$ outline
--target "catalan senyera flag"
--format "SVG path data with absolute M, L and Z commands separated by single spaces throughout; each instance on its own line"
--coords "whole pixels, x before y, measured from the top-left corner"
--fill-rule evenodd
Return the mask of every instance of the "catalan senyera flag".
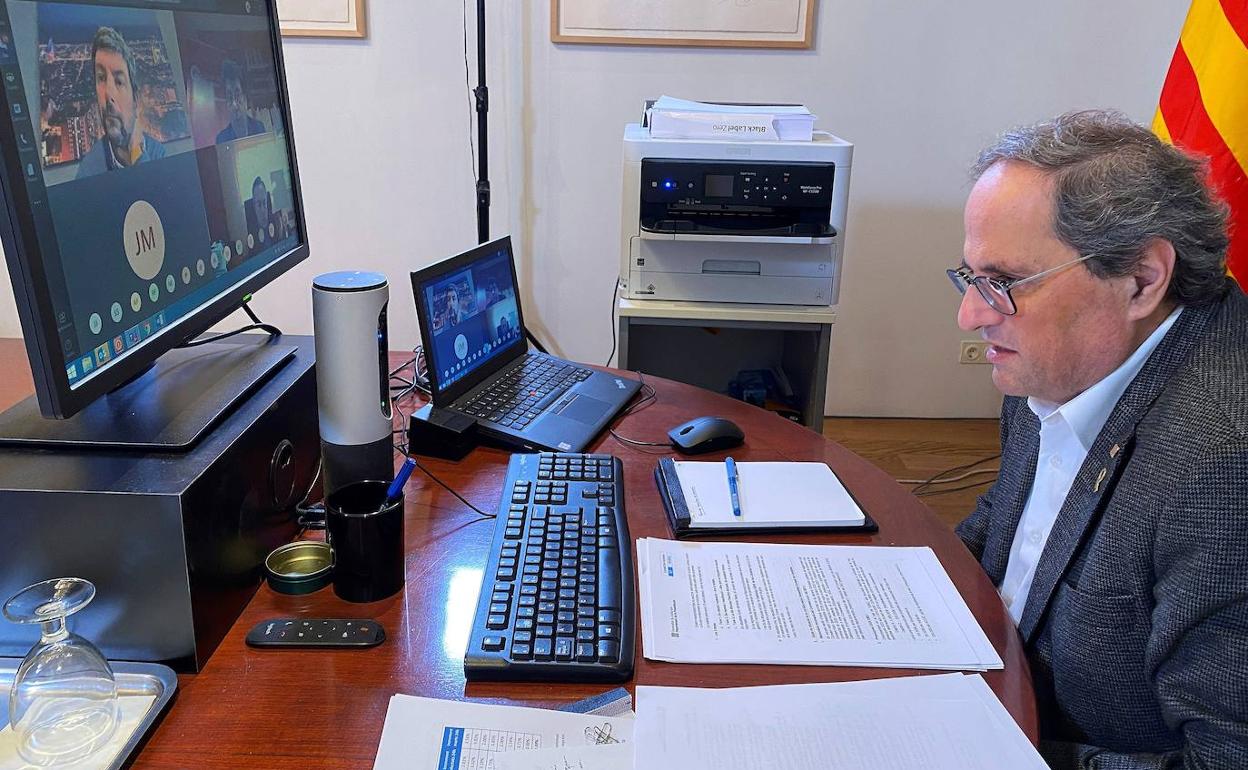
M 1248 0 L 1193 0 L 1163 86 L 1153 126 L 1153 131 L 1164 140 L 1208 156 L 1211 160 L 1211 183 L 1231 208 L 1228 271 L 1248 291 Z

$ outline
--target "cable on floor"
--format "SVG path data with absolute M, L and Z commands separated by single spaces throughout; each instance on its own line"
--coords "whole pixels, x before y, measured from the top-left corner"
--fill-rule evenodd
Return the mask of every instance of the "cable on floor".
M 999 466 L 992 468 L 972 470 L 959 475 L 934 481 L 931 479 L 897 479 L 898 483 L 905 484 L 939 484 L 950 483 L 963 480 L 972 476 L 989 473 L 999 473 Z
M 957 487 L 944 489 L 932 489 L 924 491 L 920 493 L 915 493 L 917 497 L 935 496 L 971 489 L 993 483 L 996 479 L 989 479 L 982 481 Z
M 940 471 L 911 490 L 913 494 L 918 495 L 932 485 L 947 483 L 940 478 L 947 474 L 971 469 L 978 465 L 997 459 L 1001 457 L 1001 453 L 997 453 L 984 458 Z M 971 486 L 978 486 L 978 484 Z

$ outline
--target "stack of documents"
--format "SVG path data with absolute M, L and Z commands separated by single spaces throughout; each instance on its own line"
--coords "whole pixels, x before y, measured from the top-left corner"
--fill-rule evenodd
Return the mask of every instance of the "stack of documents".
M 1046 770 L 1046 764 L 980 676 L 951 674 L 841 683 L 718 689 L 637 686 L 637 719 L 632 740 L 635 768 L 680 768 L 684 770 L 756 770 L 763 767 L 789 770 L 829 770 L 871 768 L 875 770 L 1000 770 Z
M 866 768 L 877 770 L 998 770 L 1044 770 L 1046 765 L 980 675 L 947 674 L 837 683 L 715 689 L 637 686 L 637 720 L 508 706 L 476 704 L 396 695 L 391 699 L 374 768 L 382 770 L 417 767 L 444 770 L 622 770 L 661 768 L 688 770 L 843 770 Z
M 554 767 L 631 768 L 632 752 L 626 746 L 632 739 L 633 719 L 522 707 L 470 703 L 400 695 L 394 695 L 390 701 L 373 770 L 405 770 L 416 767 L 443 770 L 523 770 Z
M 803 105 L 730 105 L 706 103 L 663 96 L 650 107 L 649 122 L 651 136 L 655 138 L 684 139 L 714 139 L 792 141 L 812 141 L 815 118 Z
M 643 649 L 646 658 L 672 662 L 834 665 L 966 670 L 1002 669 L 1002 662 L 930 548 L 759 544 L 755 543 L 692 543 L 646 538 L 637 540 Z

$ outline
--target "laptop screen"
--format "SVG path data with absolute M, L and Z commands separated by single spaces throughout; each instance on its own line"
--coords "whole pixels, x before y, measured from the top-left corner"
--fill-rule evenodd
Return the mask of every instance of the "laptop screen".
M 424 342 L 430 370 L 436 370 L 439 389 L 444 390 L 486 363 L 522 338 L 508 242 L 498 243 L 498 250 L 490 252 L 452 272 L 422 284 L 418 292 L 433 338 Z

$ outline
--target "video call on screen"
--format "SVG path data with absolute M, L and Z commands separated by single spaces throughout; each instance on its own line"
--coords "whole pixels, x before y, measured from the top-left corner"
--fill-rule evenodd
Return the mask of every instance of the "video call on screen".
M 436 368 L 439 387 L 444 388 L 459 380 L 520 339 L 521 333 L 511 262 L 506 251 L 479 259 L 462 269 L 439 280 L 423 285 L 424 301 L 432 329 L 432 345 L 428 345 L 431 365 Z
M 154 9 L 155 3 L 43 2 L 6 0 L 0 34 L 0 66 L 9 98 L 16 137 L 71 386 L 175 321 L 302 242 L 266 5 L 260 0 L 186 0 L 177 11 Z

